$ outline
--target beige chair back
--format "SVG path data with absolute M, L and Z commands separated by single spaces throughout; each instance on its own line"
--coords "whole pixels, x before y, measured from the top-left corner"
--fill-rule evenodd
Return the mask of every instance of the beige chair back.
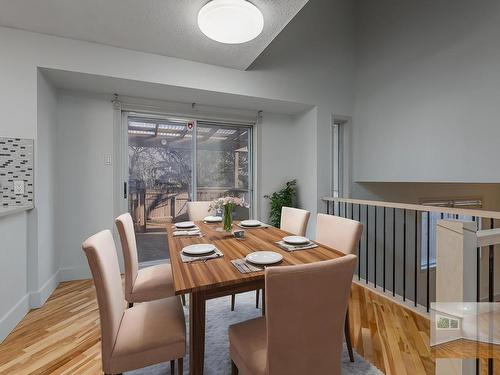
M 302 209 L 293 208 L 289 207 L 282 207 L 280 229 L 291 233 L 295 235 L 301 236 L 305 235 L 310 215 L 310 212 Z
M 363 224 L 357 221 L 337 216 L 322 214 L 318 214 L 316 226 L 316 241 L 346 254 L 356 254 L 359 241 L 362 235 L 363 229 Z
M 212 202 L 208 201 L 196 201 L 194 202 L 187 202 L 187 211 L 189 219 L 189 220 L 194 221 L 199 221 L 204 219 L 205 217 L 210 215 L 209 209 Z
M 115 245 L 110 231 L 106 230 L 96 234 L 89 238 L 83 243 L 82 248 L 86 255 L 93 278 L 97 296 L 99 310 L 102 342 L 102 352 L 103 368 L 109 368 L 109 363 L 125 308 L 124 303 L 124 297 L 118 260 Z
M 338 259 L 288 267 L 268 267 L 265 272 L 267 344 L 267 374 L 300 374 L 340 374 L 344 324 L 353 274 L 356 262 L 356 255 L 346 255 Z
M 136 240 L 132 216 L 128 213 L 124 213 L 115 219 L 115 223 L 119 233 L 121 244 L 124 259 L 125 271 L 125 295 L 129 297 L 132 293 L 133 287 L 138 274 L 138 257 Z

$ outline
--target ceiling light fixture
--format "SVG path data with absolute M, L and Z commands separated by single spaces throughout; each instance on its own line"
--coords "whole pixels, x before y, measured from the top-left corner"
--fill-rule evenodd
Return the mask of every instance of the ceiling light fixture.
M 244 0 L 212 0 L 202 7 L 198 14 L 198 25 L 201 31 L 209 38 L 222 43 L 231 44 L 238 44 L 247 42 L 255 38 L 262 32 L 264 23 L 262 12 L 254 5 L 248 1 Z

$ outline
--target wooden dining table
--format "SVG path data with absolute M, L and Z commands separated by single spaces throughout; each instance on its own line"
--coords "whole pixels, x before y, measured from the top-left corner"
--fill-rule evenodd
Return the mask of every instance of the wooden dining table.
M 245 228 L 245 239 L 237 239 L 232 235 L 222 231 L 221 223 L 210 224 L 202 222 L 196 222 L 203 236 L 190 237 L 182 236 L 173 236 L 174 228 L 171 224 L 167 226 L 168 241 L 175 291 L 176 295 L 190 294 L 189 305 L 189 343 L 190 363 L 189 367 L 191 375 L 203 375 L 205 343 L 206 300 L 264 288 L 264 271 L 241 273 L 230 261 L 241 258 L 254 251 L 269 250 L 277 252 L 283 255 L 283 259 L 277 266 L 283 266 L 303 264 L 333 259 L 343 256 L 341 252 L 320 244 L 316 248 L 291 252 L 282 249 L 275 243 L 291 233 L 270 226 L 262 228 Z M 202 243 L 213 244 L 223 253 L 223 257 L 192 263 L 183 263 L 181 257 L 181 251 L 185 246 Z

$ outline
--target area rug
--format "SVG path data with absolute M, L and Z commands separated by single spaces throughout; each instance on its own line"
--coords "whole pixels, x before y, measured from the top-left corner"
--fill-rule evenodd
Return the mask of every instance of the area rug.
M 230 297 L 226 297 L 210 300 L 207 303 L 206 346 L 205 353 L 205 375 L 230 375 L 231 369 L 229 354 L 228 331 L 229 326 L 236 323 L 261 316 L 261 310 L 255 308 L 255 292 L 250 292 L 236 295 L 236 302 L 235 311 L 230 311 Z M 342 359 L 342 374 L 349 375 L 378 375 L 382 373 L 374 366 L 355 353 L 355 363 L 350 363 L 347 350 L 348 349 L 344 348 Z M 170 363 L 161 364 L 126 373 L 132 375 L 165 375 L 170 374 Z M 189 374 L 189 353 L 184 357 L 184 375 Z M 188 308 L 185 306 L 184 311 L 188 323 Z

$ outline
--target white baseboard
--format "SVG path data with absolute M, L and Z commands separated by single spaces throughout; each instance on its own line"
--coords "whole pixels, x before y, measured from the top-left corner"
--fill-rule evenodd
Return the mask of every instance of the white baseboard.
M 58 269 L 54 274 L 39 290 L 35 292 L 31 292 L 29 300 L 30 308 L 39 308 L 43 306 L 43 305 L 57 287 L 59 284 L 59 276 L 60 272 Z
M 87 265 L 83 266 L 64 268 L 59 269 L 59 282 L 78 280 L 83 280 L 92 278 L 89 267 Z
M 12 332 L 17 325 L 26 315 L 31 309 L 42 307 L 46 301 L 61 282 L 65 281 L 91 279 L 91 274 L 88 266 L 82 266 L 80 267 L 64 268 L 60 269 L 37 291 L 28 293 L 9 311 L 2 317 L 0 319 L 0 343 Z
M 0 344 L 8 336 L 17 325 L 25 316 L 29 312 L 30 308 L 30 295 L 26 294 L 17 304 L 0 319 Z

